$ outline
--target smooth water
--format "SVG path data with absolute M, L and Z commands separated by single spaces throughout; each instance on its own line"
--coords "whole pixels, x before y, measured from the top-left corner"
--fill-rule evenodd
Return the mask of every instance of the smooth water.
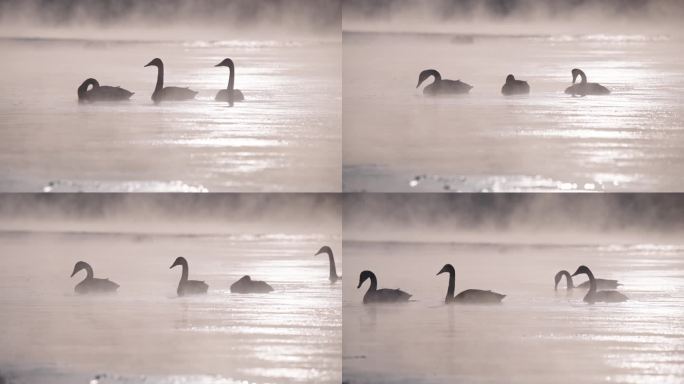
M 684 40 L 666 35 L 477 35 L 393 34 L 345 32 L 343 36 L 343 116 L 344 191 L 667 191 L 682 190 L 684 185 L 680 176 L 684 169 L 684 73 L 681 69 Z M 419 72 L 429 68 L 437 69 L 445 79 L 459 79 L 475 87 L 467 95 L 434 98 L 424 97 L 416 86 Z M 572 82 L 571 69 L 576 67 L 585 70 L 589 82 L 599 82 L 613 91 L 609 96 L 572 97 L 563 92 Z M 500 92 L 508 73 L 529 82 L 532 92 L 526 96 L 503 97 Z
M 131 41 L 21 38 L 0 40 L 4 58 L 0 64 L 2 94 L 0 98 L 0 190 L 27 192 L 56 191 L 170 192 L 227 191 L 283 191 L 332 192 L 340 190 L 341 159 L 341 47 L 339 41 L 296 39 L 279 41 L 263 40 L 191 41 Z M 83 105 L 77 103 L 76 88 L 88 77 L 96 78 L 102 85 L 121 86 L 135 93 L 130 102 Z M 199 93 L 194 101 L 154 104 L 150 98 L 156 82 L 156 67 L 143 67 L 156 56 L 165 63 L 165 86 L 187 86 Z M 227 103 L 213 101 L 216 93 L 227 86 L 229 70 L 224 67 L 213 67 L 226 57 L 232 57 L 236 66 L 235 88 L 242 90 L 246 100 L 229 107 Z
M 349 383 L 581 383 L 681 383 L 684 379 L 684 324 L 681 308 L 684 303 L 684 247 L 680 244 L 659 243 L 563 245 L 522 243 L 518 244 L 362 242 L 345 241 L 344 329 L 343 380 Z M 618 289 L 630 298 L 629 302 L 588 305 L 583 302 L 584 290 L 554 290 L 554 274 L 565 268 L 572 273 L 580 264 L 587 264 L 598 277 L 618 279 L 623 285 Z M 448 281 L 447 275 L 434 276 L 446 262 L 453 264 L 456 270 L 456 293 L 471 288 L 490 289 L 507 295 L 501 305 L 485 306 L 444 305 Z M 357 291 L 358 273 L 368 268 L 377 274 L 379 288 L 400 288 L 412 294 L 415 301 L 402 304 L 361 305 L 368 283 Z M 585 281 L 585 276 L 575 279 L 576 284 Z
M 328 279 L 328 261 L 326 257 L 313 255 L 322 244 L 329 244 L 335 249 L 339 249 L 339 240 L 328 235 L 297 234 L 139 233 L 96 231 L 67 231 L 45 232 L 4 230 L 1 235 L 0 252 L 3 256 L 3 267 L 0 273 L 0 373 L 15 383 L 246 383 L 339 383 L 341 379 L 341 345 L 342 341 L 341 284 L 331 285 Z M 79 260 L 86 260 L 94 267 L 95 277 L 109 278 L 121 285 L 117 294 L 109 296 L 78 296 L 72 289 L 84 276 L 84 271 L 69 279 L 74 263 Z M 168 269 L 177 256 L 185 256 L 189 261 L 190 279 L 205 280 L 210 286 L 207 296 L 175 297 L 181 269 Z M 267 294 L 230 294 L 229 286 L 245 274 L 272 284 L 274 292 Z

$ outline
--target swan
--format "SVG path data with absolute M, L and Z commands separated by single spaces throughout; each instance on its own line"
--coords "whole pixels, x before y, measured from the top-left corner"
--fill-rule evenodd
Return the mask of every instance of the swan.
M 587 78 L 585 74 L 582 70 L 576 68 L 571 71 L 573 79 L 573 85 L 567 88 L 565 91 L 566 94 L 585 96 L 586 95 L 603 95 L 610 94 L 610 90 L 603 86 L 597 83 L 587 83 Z M 577 76 L 581 77 L 581 81 L 579 84 L 575 84 Z
M 324 253 L 328 254 L 329 262 L 329 279 L 332 284 L 336 282 L 341 279 L 341 276 L 338 276 L 336 272 L 336 268 L 332 250 L 329 246 L 324 246 L 314 255 L 318 255 Z
M 586 281 L 577 286 L 574 286 L 572 277 L 569 272 L 565 270 L 560 270 L 555 276 L 555 285 L 554 290 L 556 290 L 563 276 L 567 277 L 566 278 L 566 285 L 568 290 L 575 288 L 579 288 L 584 289 L 590 288 L 590 281 Z M 597 289 L 616 289 L 620 285 L 617 280 L 595 278 Z
M 88 78 L 79 86 L 77 92 L 79 101 L 82 102 L 109 101 L 122 101 L 129 100 L 134 93 L 120 87 L 105 86 L 101 86 L 97 80 L 92 78 Z M 92 88 L 89 91 L 88 89 L 92 84 Z
M 462 292 L 455 296 L 454 297 L 455 289 L 455 268 L 450 264 L 446 264 L 436 275 L 449 272 L 449 283 L 445 301 L 446 304 L 454 303 L 473 304 L 477 304 L 500 303 L 506 295 L 500 294 L 489 290 L 469 289 Z
M 198 92 L 190 90 L 189 88 L 173 87 L 164 87 L 164 67 L 163 63 L 159 58 L 155 58 L 144 67 L 153 66 L 157 66 L 158 72 L 156 86 L 151 98 L 156 103 L 163 101 L 179 101 L 193 99 Z
M 572 276 L 575 276 L 579 274 L 587 274 L 588 278 L 589 278 L 590 288 L 583 300 L 588 303 L 592 304 L 596 302 L 623 302 L 629 300 L 626 296 L 619 292 L 614 290 L 607 290 L 597 291 L 596 281 L 592 273 L 588 267 L 581 265 Z
M 239 90 L 234 88 L 234 79 L 235 75 L 234 64 L 230 58 L 226 58 L 220 63 L 214 66 L 217 67 L 224 66 L 229 68 L 229 79 L 227 89 L 220 90 L 216 95 L 215 98 L 216 101 L 226 101 L 230 102 L 237 101 L 244 101 L 244 97 L 243 93 Z
M 412 295 L 411 295 L 399 289 L 377 289 L 377 278 L 373 272 L 366 270 L 361 272 L 357 289 L 369 278 L 371 281 L 370 286 L 363 299 L 363 304 L 385 302 L 407 302 Z
M 177 292 L 178 296 L 183 296 L 193 294 L 206 294 L 208 289 L 208 285 L 203 281 L 192 280 L 188 280 L 189 269 L 187 260 L 183 257 L 177 257 L 174 262 L 169 269 L 171 269 L 178 265 L 182 266 L 182 275 L 178 285 Z
M 506 79 L 506 83 L 503 86 L 501 91 L 503 95 L 530 94 L 530 88 L 529 84 L 525 81 L 520 80 L 516 80 L 512 74 L 509 74 Z
M 75 265 L 72 273 L 70 277 L 72 277 L 81 270 L 85 269 L 87 274 L 85 279 L 75 286 L 75 292 L 79 294 L 100 293 L 109 293 L 114 292 L 119 288 L 118 284 L 107 279 L 94 278 L 93 268 L 87 263 L 79 260 Z
M 230 289 L 232 293 L 267 293 L 273 291 L 273 289 L 270 285 L 263 281 L 250 280 L 252 279 L 249 275 L 245 275 L 236 282 L 231 285 Z
M 433 75 L 435 79 L 434 82 L 423 89 L 423 94 L 431 96 L 439 95 L 460 94 L 468 93 L 473 87 L 459 80 L 453 81 L 455 80 L 442 79 L 440 73 L 436 70 L 432 69 L 428 69 L 421 72 L 419 76 L 418 83 L 416 87 L 417 88 L 428 78 Z

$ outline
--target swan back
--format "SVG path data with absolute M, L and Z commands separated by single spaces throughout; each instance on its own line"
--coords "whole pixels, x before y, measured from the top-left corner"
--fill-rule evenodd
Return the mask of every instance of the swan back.
M 232 293 L 267 293 L 273 291 L 273 289 L 270 285 L 263 281 L 258 281 L 252 280 L 249 275 L 245 275 L 236 282 L 232 284 L 230 288 Z

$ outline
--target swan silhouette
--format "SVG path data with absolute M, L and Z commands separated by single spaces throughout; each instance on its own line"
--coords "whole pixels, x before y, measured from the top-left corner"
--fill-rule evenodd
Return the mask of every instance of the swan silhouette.
M 573 79 L 573 85 L 567 88 L 565 91 L 566 94 L 585 96 L 586 95 L 603 95 L 610 94 L 610 90 L 603 86 L 597 83 L 588 83 L 586 75 L 582 70 L 576 68 L 571 71 Z M 575 84 L 576 80 L 578 76 L 581 77 L 581 81 L 579 84 Z
M 114 292 L 119 288 L 118 284 L 107 279 L 94 278 L 93 268 L 87 263 L 79 260 L 75 265 L 72 273 L 70 277 L 72 277 L 81 270 L 85 269 L 87 274 L 85 279 L 75 286 L 75 292 L 79 294 L 102 293 L 110 293 Z
M 318 254 L 327 253 L 329 260 L 329 279 L 332 284 L 336 282 L 341 279 L 341 276 L 338 276 L 336 270 L 335 262 L 331 248 L 328 246 L 324 246 L 314 255 L 320 255 Z
M 407 302 L 412 295 L 409 294 L 399 289 L 377 289 L 377 278 L 373 272 L 366 270 L 361 272 L 357 289 L 369 278 L 371 281 L 370 286 L 363 299 L 364 304 L 372 303 L 393 302 Z
M 217 67 L 224 66 L 229 68 L 229 79 L 227 89 L 220 90 L 216 95 L 215 98 L 216 101 L 226 101 L 230 102 L 237 101 L 244 101 L 244 97 L 243 93 L 239 90 L 234 88 L 234 80 L 235 76 L 234 63 L 230 58 L 226 58 L 220 63 L 214 66 Z
M 194 99 L 197 92 L 193 91 L 188 88 L 174 87 L 164 87 L 164 66 L 162 60 L 158 58 L 155 58 L 144 67 L 153 66 L 157 66 L 158 72 L 156 86 L 151 98 L 156 103 L 163 101 L 178 101 Z
M 431 96 L 468 93 L 473 87 L 459 80 L 455 80 L 442 79 L 440 73 L 436 70 L 432 69 L 428 69 L 422 71 L 419 75 L 418 83 L 416 87 L 417 88 L 427 79 L 431 76 L 433 76 L 435 80 L 423 89 L 423 94 Z
M 436 274 L 438 275 L 444 273 L 449 273 L 449 283 L 447 293 L 445 299 L 446 304 L 454 303 L 471 304 L 485 304 L 500 303 L 506 295 L 501 294 L 488 290 L 470 289 L 463 291 L 454 297 L 455 289 L 455 269 L 451 264 L 447 264 Z
M 273 291 L 273 289 L 270 285 L 263 281 L 259 281 L 251 280 L 251 277 L 249 275 L 245 275 L 236 282 L 231 285 L 230 289 L 232 293 L 239 293 L 243 294 L 248 293 L 267 293 Z
M 565 270 L 561 270 L 554 276 L 555 284 L 554 290 L 556 290 L 563 276 L 567 277 L 566 278 L 566 286 L 568 291 L 574 288 L 578 288 L 585 289 L 590 288 L 590 281 L 586 281 L 577 286 L 574 286 L 573 280 L 569 272 Z M 616 289 L 620 285 L 617 280 L 595 278 L 597 289 Z
M 619 292 L 614 290 L 606 290 L 598 291 L 595 279 L 592 273 L 588 267 L 581 265 L 572 276 L 575 276 L 579 274 L 587 274 L 588 278 L 589 278 L 590 288 L 583 300 L 588 303 L 592 304 L 596 302 L 623 302 L 629 300 L 626 296 Z
M 182 296 L 196 294 L 206 294 L 208 289 L 208 285 L 203 281 L 192 280 L 188 280 L 189 269 L 187 260 L 183 257 L 177 257 L 174 262 L 169 269 L 173 268 L 177 266 L 182 266 L 182 275 L 178 285 L 177 292 L 178 296 Z
M 129 100 L 134 93 L 120 87 L 106 86 L 101 86 L 97 80 L 92 78 L 88 78 L 77 89 L 78 98 L 80 102 L 112 101 L 122 101 Z M 91 85 L 92 89 L 88 89 Z
M 525 81 L 520 80 L 516 80 L 512 74 L 509 74 L 506 79 L 506 82 L 503 86 L 501 92 L 505 95 L 530 94 L 530 88 L 529 84 Z

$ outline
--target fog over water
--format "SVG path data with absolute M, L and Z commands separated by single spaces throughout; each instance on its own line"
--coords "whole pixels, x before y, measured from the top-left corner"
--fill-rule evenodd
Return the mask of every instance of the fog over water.
M 31 2 L 7 2 L 0 4 L 0 47 L 9 59 L 0 64 L 3 93 L 0 110 L 1 190 L 19 192 L 58 191 L 150 191 L 224 191 L 323 192 L 340 191 L 341 164 L 341 79 L 340 10 L 337 2 L 296 1 L 290 4 L 267 1 L 131 2 L 119 3 L 120 9 L 109 2 Z M 76 88 L 89 76 L 98 80 L 101 85 L 120 86 L 135 93 L 129 102 L 77 104 Z M 189 87 L 199 93 L 194 101 L 154 104 L 150 98 L 156 83 L 156 68 L 142 67 L 157 56 L 165 63 L 165 86 Z M 215 65 L 228 56 L 235 62 L 235 88 L 243 91 L 246 101 L 233 104 L 213 101 L 217 92 L 227 87 L 229 70 Z
M 328 258 L 314 255 L 321 245 L 327 244 L 337 251 L 338 269 L 342 271 L 340 240 L 339 199 L 333 196 L 296 195 L 126 196 L 103 195 L 99 196 L 5 196 L 0 199 L 0 253 L 4 254 L 0 298 L 3 314 L 0 318 L 0 374 L 12 383 L 178 383 L 183 382 L 240 383 L 244 382 L 267 383 L 340 383 L 341 364 L 341 285 L 328 282 Z M 111 296 L 78 296 L 72 289 L 83 277 L 83 272 L 69 279 L 74 264 L 81 259 L 92 264 L 96 278 L 109 278 L 122 286 Z M 176 298 L 180 269 L 168 269 L 178 255 L 189 259 L 190 279 L 204 280 L 210 285 L 208 295 Z M 231 295 L 229 286 L 245 274 L 272 284 L 274 291 L 268 294 Z
M 579 2 L 577 7 L 563 6 L 564 2 L 410 2 L 387 1 L 388 7 L 354 6 L 344 7 L 343 110 L 344 190 L 349 191 L 531 191 L 559 190 L 580 191 L 673 191 L 682 189 L 679 175 L 684 167 L 682 127 L 684 79 L 680 66 L 684 42 L 678 21 L 684 10 L 679 2 Z M 460 80 L 474 86 L 468 95 L 426 98 L 416 86 L 419 72 L 428 68 L 437 69 L 445 79 Z M 613 92 L 607 96 L 572 97 L 563 91 L 572 84 L 571 68 L 583 68 L 590 82 L 599 82 Z M 508 73 L 529 82 L 532 91 L 526 96 L 503 97 L 500 90 Z M 506 11 L 463 4 L 520 4 Z
M 680 196 L 656 195 L 597 196 L 505 195 L 396 195 L 346 195 L 344 203 L 344 246 L 345 254 L 343 378 L 347 383 L 403 383 L 500 382 L 533 383 L 561 382 L 676 383 L 684 380 L 681 307 L 684 302 L 684 250 L 681 215 L 684 201 Z M 619 291 L 629 297 L 629 302 L 587 304 L 582 301 L 585 289 L 565 290 L 564 283 L 554 292 L 554 274 L 564 268 L 572 273 L 582 263 L 590 267 L 597 277 L 620 280 Z M 507 295 L 501 305 L 487 306 L 444 305 L 448 277 L 436 273 L 448 262 L 456 268 L 456 293 L 472 288 L 489 289 Z M 376 273 L 379 288 L 399 288 L 413 295 L 411 303 L 363 305 L 362 300 L 368 284 L 357 289 L 359 273 L 367 268 Z M 575 285 L 587 280 L 576 276 Z

